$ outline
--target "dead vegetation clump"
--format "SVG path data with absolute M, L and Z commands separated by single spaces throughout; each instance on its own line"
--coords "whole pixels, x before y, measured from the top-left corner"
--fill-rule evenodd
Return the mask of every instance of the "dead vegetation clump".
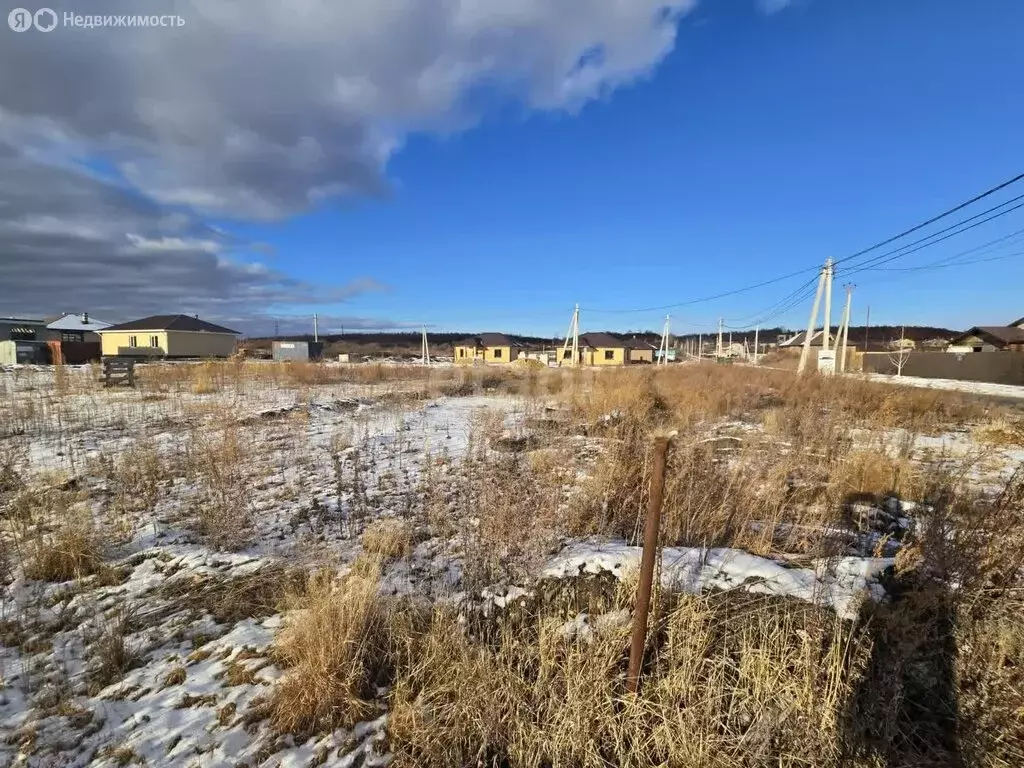
M 337 584 L 326 578 L 313 580 L 275 645 L 274 655 L 287 670 L 275 689 L 271 709 L 271 723 L 280 731 L 301 734 L 352 726 L 377 714 L 380 708 L 376 687 L 389 681 L 403 644 L 414 638 L 412 610 L 398 612 L 378 595 L 380 562 L 368 558 L 359 560 L 354 568 Z
M 74 494 L 46 484 L 37 484 L 18 493 L 5 508 L 5 516 L 11 535 L 12 549 L 20 557 L 26 579 L 60 582 L 83 578 L 98 572 L 103 564 L 104 540 L 90 512 L 75 502 Z
M 213 548 L 227 550 L 241 549 L 251 540 L 252 526 L 250 517 L 252 465 L 255 450 L 244 439 L 234 424 L 226 424 L 217 434 L 195 432 L 188 446 L 186 459 L 189 475 L 200 480 L 200 492 L 191 505 L 197 531 Z
M 412 525 L 407 521 L 389 519 L 379 521 L 368 526 L 362 534 L 362 543 L 364 551 L 377 556 L 385 560 L 406 557 L 412 549 Z
M 99 614 L 97 632 L 88 647 L 87 658 L 87 677 L 90 685 L 91 695 L 95 695 L 104 688 L 122 679 L 125 674 L 141 662 L 141 658 L 131 646 L 128 639 L 132 627 L 133 615 L 127 610 L 115 610 L 111 615 Z

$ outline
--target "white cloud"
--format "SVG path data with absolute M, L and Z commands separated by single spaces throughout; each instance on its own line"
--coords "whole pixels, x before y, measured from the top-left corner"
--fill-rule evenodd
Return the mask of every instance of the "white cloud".
M 59 29 L 49 35 L 10 35 L 0 50 L 0 69 L 19 72 L 19 77 L 0 80 L 0 139 L 22 147 L 32 144 L 52 152 L 105 153 L 130 183 L 164 205 L 184 206 L 208 214 L 267 220 L 300 211 L 325 197 L 342 194 L 379 195 L 385 191 L 384 163 L 410 132 L 463 128 L 478 119 L 471 101 L 474 90 L 484 86 L 530 108 L 575 110 L 590 100 L 649 72 L 674 46 L 678 16 L 689 11 L 697 0 L 298 0 L 284 4 L 278 0 L 180 0 L 173 9 L 185 19 L 184 27 L 168 29 Z M 88 9 L 94 14 L 137 13 L 138 5 L 127 0 L 98 0 Z

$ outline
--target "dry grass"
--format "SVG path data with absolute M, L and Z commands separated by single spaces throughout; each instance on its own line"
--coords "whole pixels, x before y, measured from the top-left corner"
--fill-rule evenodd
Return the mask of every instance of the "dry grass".
M 40 538 L 28 543 L 24 570 L 26 578 L 56 582 L 61 582 L 85 577 L 97 572 L 102 564 L 102 542 L 97 531 L 87 524 L 79 523 L 70 523 L 59 528 L 53 536 Z
M 375 685 L 385 682 L 399 638 L 411 636 L 408 611 L 398 616 L 378 595 L 380 562 L 363 558 L 338 585 L 325 578 L 312 582 L 275 646 L 275 655 L 287 671 L 273 693 L 271 722 L 280 731 L 300 733 L 351 726 L 378 713 Z
M 362 534 L 362 543 L 364 551 L 384 559 L 392 559 L 406 557 L 412 549 L 412 528 L 410 522 L 392 519 L 379 521 L 368 526 Z
M 240 549 L 251 540 L 252 528 L 250 517 L 251 492 L 250 487 L 253 469 L 254 449 L 233 423 L 227 423 L 214 435 L 207 431 L 194 433 L 187 450 L 187 461 L 190 474 L 201 480 L 201 493 L 191 504 L 197 530 L 204 540 L 217 549 Z
M 614 613 L 592 616 L 589 631 L 575 636 L 565 631 L 567 615 L 550 605 L 538 612 L 508 619 L 488 641 L 472 639 L 453 615 L 438 614 L 418 646 L 414 664 L 400 675 L 391 695 L 390 744 L 400 766 L 506 765 L 515 766 L 783 765 L 834 764 L 845 703 L 857 681 L 857 669 L 864 656 L 858 635 L 823 610 L 767 598 L 683 598 L 674 605 L 661 605 L 660 631 L 654 636 L 653 661 L 638 697 L 627 695 L 624 684 L 629 628 Z

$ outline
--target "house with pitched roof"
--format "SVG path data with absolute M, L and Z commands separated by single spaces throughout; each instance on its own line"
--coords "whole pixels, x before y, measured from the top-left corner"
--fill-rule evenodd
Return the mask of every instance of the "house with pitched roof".
M 229 357 L 234 353 L 239 332 L 192 316 L 179 314 L 175 315 L 157 315 L 110 326 L 98 332 L 101 338 L 102 355 L 109 356 L 180 358 L 198 358 Z
M 498 364 L 509 363 L 516 359 L 523 346 L 512 337 L 501 333 L 483 333 L 460 341 L 454 347 L 454 362 L 461 365 L 479 363 Z
M 1010 351 L 1024 351 L 1024 318 L 1006 326 L 977 326 L 954 338 L 947 349 L 948 352 L 956 353 Z

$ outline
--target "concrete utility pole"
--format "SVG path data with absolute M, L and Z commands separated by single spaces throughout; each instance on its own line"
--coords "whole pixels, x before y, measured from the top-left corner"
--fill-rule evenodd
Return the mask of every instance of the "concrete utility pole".
M 831 349 L 830 340 L 831 316 L 832 281 L 833 281 L 833 263 L 831 258 L 826 260 L 825 269 L 826 281 L 825 288 L 823 334 L 823 350 L 827 350 Z
M 810 316 L 809 318 L 797 371 L 801 375 L 805 370 L 810 354 L 811 341 L 814 333 L 819 309 L 826 279 L 826 274 L 831 262 L 827 262 L 825 268 L 821 271 Z
M 867 352 L 868 350 L 869 333 L 870 323 L 870 307 L 868 304 L 866 312 L 865 330 L 864 341 L 864 351 Z
M 755 329 L 754 352 L 754 364 L 758 365 L 759 347 L 758 343 L 759 337 L 759 326 L 756 326 Z
M 666 315 L 664 328 L 659 348 L 659 364 L 667 365 L 668 359 L 668 344 L 670 329 L 670 316 Z
M 314 342 L 318 342 L 318 317 L 317 313 L 314 313 L 313 320 Z
M 723 355 L 722 337 L 723 331 L 723 320 L 721 317 L 719 321 L 717 342 L 716 357 L 720 359 Z
M 422 328 L 422 339 L 421 346 L 422 364 L 429 367 L 430 363 L 429 349 L 427 333 L 424 325 Z
M 566 352 L 571 349 L 571 359 L 570 366 L 575 367 L 578 361 L 578 333 L 579 327 L 578 323 L 579 315 L 579 305 L 576 304 L 573 312 L 562 353 L 562 358 L 559 362 L 559 366 L 563 364 L 566 356 Z
M 855 286 L 852 284 L 846 284 L 847 297 L 843 312 L 839 334 L 837 336 L 837 343 L 841 343 L 840 350 L 840 354 L 838 362 L 838 371 L 844 374 L 846 367 L 846 360 L 848 341 L 848 334 L 852 301 L 852 292 Z
M 699 362 L 702 358 L 702 333 L 699 333 L 697 343 L 697 358 Z

